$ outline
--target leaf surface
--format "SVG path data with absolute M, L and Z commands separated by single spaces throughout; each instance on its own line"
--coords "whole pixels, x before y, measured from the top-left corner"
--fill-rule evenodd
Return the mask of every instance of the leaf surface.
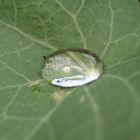
M 136 0 L 74 0 L 16 0 L 0 0 L 0 140 L 86 140 L 136 140 L 140 139 L 140 85 L 140 55 L 140 3 Z M 42 78 L 41 69 L 42 71 L 43 56 L 51 53 L 57 49 L 73 47 L 86 48 L 96 53 L 102 60 L 104 64 L 104 72 L 100 79 L 85 86 L 72 89 L 62 89 L 50 85 L 46 82 L 39 93 L 33 92 L 30 84 Z

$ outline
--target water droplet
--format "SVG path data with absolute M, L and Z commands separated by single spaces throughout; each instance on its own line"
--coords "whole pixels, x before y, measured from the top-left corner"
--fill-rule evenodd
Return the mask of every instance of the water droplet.
M 51 84 L 62 87 L 72 87 L 84 85 L 99 78 L 100 75 L 102 74 L 103 66 L 102 62 L 100 60 L 97 55 L 90 51 L 86 49 L 70 48 L 68 49 L 62 49 L 55 52 L 46 57 L 42 72 L 43 76 L 43 78 L 50 82 Z

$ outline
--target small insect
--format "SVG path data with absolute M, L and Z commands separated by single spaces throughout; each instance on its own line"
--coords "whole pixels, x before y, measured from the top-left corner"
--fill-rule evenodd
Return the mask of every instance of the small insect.
M 43 58 L 45 58 L 45 62 L 42 70 L 43 78 L 51 82 L 51 84 L 62 87 L 70 87 L 81 86 L 86 84 L 97 79 L 101 74 L 103 69 L 103 65 L 97 55 L 90 51 L 86 49 L 71 48 L 69 49 L 62 49 L 55 52 L 46 57 Z

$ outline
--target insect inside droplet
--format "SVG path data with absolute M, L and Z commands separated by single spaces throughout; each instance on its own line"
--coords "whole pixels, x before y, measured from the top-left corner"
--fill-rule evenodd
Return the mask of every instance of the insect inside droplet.
M 102 73 L 103 69 L 103 64 L 100 60 L 97 55 L 90 51 L 86 49 L 70 48 L 68 49 L 62 49 L 55 52 L 46 57 L 45 58 L 45 62 L 42 70 L 43 78 L 51 83 L 51 84 L 62 87 L 70 87 L 81 86 L 86 84 L 99 78 L 99 77 Z

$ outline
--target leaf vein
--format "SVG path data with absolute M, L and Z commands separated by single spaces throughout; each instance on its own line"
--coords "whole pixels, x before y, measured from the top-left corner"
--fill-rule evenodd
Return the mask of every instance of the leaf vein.
M 138 97 L 138 94 L 133 87 L 129 82 L 129 81 L 123 78 L 116 75 L 108 74 L 104 74 L 104 76 L 112 78 L 117 79 L 123 82 L 132 95 L 135 101 L 137 101 Z
M 1 65 L 2 64 L 7 68 L 13 72 L 17 75 L 22 78 L 28 82 L 31 81 L 29 79 L 22 74 L 17 71 L 13 68 L 9 66 L 1 60 L 0 61 Z
M 0 20 L 0 24 L 2 24 L 15 31 L 25 37 L 31 40 L 36 43 L 40 44 L 52 50 L 56 50 L 56 48 L 55 47 L 48 43 L 43 42 L 43 41 L 36 38 L 34 38 L 21 30 L 18 28 L 14 26 L 9 24 L 10 23 L 6 23 Z
M 79 8 L 76 13 L 76 18 L 80 13 L 81 11 L 84 6 L 85 0 L 82 0 L 81 3 L 81 4 Z
M 18 88 L 16 92 L 13 96 L 9 102 L 4 108 L 3 114 L 6 116 L 7 116 L 7 113 L 8 109 L 12 104 L 13 103 L 20 92 L 21 91 L 21 87 L 19 88 Z
M 98 105 L 97 105 L 96 101 L 95 101 L 87 87 L 84 87 L 84 89 L 89 100 L 92 106 L 92 109 L 95 115 L 96 119 L 96 130 L 97 138 L 95 138 L 99 140 L 102 139 L 102 120 Z
M 109 8 L 111 13 L 110 24 L 110 31 L 109 38 L 103 51 L 101 55 L 101 58 L 103 58 L 107 52 L 109 48 L 112 38 L 113 32 L 113 24 L 114 16 L 114 12 L 112 8 L 111 1 L 112 0 L 109 0 Z
M 78 22 L 77 21 L 77 17 L 76 16 L 78 15 L 74 15 L 67 10 L 58 0 L 56 0 L 56 1 L 63 10 L 72 18 L 76 28 L 80 36 L 83 43 L 85 50 L 87 47 L 86 40 L 80 27 Z M 84 4 L 84 0 L 81 5 L 81 6 L 80 10 L 83 6 Z
M 31 132 L 29 135 L 28 134 L 26 138 L 25 136 L 25 140 L 30 140 L 36 133 L 37 132 L 38 132 L 45 122 L 46 123 L 49 119 L 61 105 L 66 98 L 67 97 L 71 95 L 71 94 L 74 90 L 75 89 L 72 90 L 68 92 L 67 92 L 62 101 L 58 102 L 51 110 L 44 115 L 44 116 L 37 124 L 34 128 L 34 130 L 33 128 Z

